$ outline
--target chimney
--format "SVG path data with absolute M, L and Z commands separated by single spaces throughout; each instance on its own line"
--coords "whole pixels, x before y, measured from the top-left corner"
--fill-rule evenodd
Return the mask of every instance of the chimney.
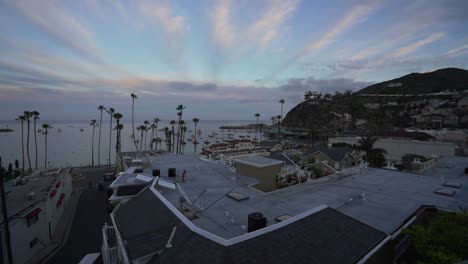
M 248 215 L 248 232 L 252 232 L 263 228 L 267 226 L 266 225 L 267 221 L 265 216 L 263 216 L 263 214 L 259 212 L 255 212 Z

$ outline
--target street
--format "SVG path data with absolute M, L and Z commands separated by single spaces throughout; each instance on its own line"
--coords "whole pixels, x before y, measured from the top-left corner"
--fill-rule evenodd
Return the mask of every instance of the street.
M 97 191 L 97 184 L 107 170 L 104 168 L 97 168 L 87 169 L 75 169 L 75 173 L 80 173 L 83 175 L 73 181 L 75 190 L 82 190 L 75 213 L 73 221 L 67 242 L 60 250 L 48 263 L 55 263 L 59 264 L 66 263 L 77 263 L 87 254 L 100 252 L 102 244 L 102 227 L 106 222 L 112 224 L 107 209 L 107 196 L 105 191 Z M 89 181 L 91 181 L 91 188 L 89 188 Z

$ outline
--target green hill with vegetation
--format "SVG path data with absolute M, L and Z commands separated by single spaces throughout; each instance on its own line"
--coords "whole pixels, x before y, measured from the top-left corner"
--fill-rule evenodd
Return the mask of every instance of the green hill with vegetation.
M 357 92 L 357 94 L 417 94 L 438 93 L 447 90 L 453 91 L 453 90 L 457 91 L 468 90 L 468 70 L 456 68 L 446 68 L 444 69 L 440 69 L 432 72 L 422 73 L 412 73 L 399 78 L 375 84 L 367 87 Z

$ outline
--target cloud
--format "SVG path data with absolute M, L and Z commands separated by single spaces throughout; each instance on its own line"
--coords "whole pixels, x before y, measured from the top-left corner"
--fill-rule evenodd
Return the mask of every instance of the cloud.
M 274 72 L 271 77 L 276 77 L 296 62 L 302 59 L 311 53 L 321 49 L 325 47 L 334 41 L 341 34 L 342 34 L 353 26 L 360 22 L 365 21 L 370 14 L 377 6 L 376 1 L 371 3 L 366 3 L 355 6 L 328 31 L 321 37 L 317 40 L 313 40 L 305 45 L 295 54 L 286 60 L 281 66 L 281 67 Z
M 452 57 L 457 56 L 461 56 L 467 54 L 468 54 L 468 44 L 466 44 L 459 47 L 455 48 L 454 48 L 446 52 L 445 55 L 448 56 Z
M 438 40 L 445 36 L 445 33 L 444 33 L 438 32 L 440 33 L 434 33 L 427 37 L 414 43 L 408 45 L 400 48 L 396 51 L 393 53 L 389 55 L 391 59 L 392 58 L 400 57 L 411 53 L 417 50 L 422 47 Z
M 43 1 L 25 0 L 23 1 L 9 1 L 7 2 L 18 11 L 26 18 L 38 27 L 45 31 L 49 36 L 57 42 L 64 45 L 71 50 L 81 55 L 93 60 L 102 62 L 101 52 L 99 50 L 94 40 L 93 33 L 87 29 L 85 25 L 76 17 L 69 13 L 64 9 L 55 1 Z
M 180 15 L 176 15 L 172 7 L 166 2 L 161 2 L 157 3 L 148 1 L 139 1 L 139 9 L 141 13 L 152 26 L 156 26 L 162 29 L 166 34 L 171 35 L 180 35 L 186 31 L 188 27 L 185 17 Z
M 219 46 L 223 49 L 227 49 L 230 48 L 234 40 L 234 35 L 235 35 L 233 27 L 231 24 L 231 0 L 220 0 L 215 7 L 211 15 L 212 31 L 213 40 L 215 44 Z

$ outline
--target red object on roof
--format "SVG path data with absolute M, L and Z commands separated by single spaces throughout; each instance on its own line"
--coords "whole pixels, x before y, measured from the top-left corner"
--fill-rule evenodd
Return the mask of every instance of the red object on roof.
M 63 199 L 61 197 L 57 202 L 57 207 L 58 207 L 63 203 Z
M 37 208 L 35 209 L 28 214 L 27 217 L 30 218 L 36 217 L 42 210 L 41 208 Z
M 54 197 L 57 193 L 57 190 L 53 189 L 55 190 L 51 190 L 53 191 L 50 193 L 50 198 Z
M 61 193 L 60 198 L 61 199 L 63 199 L 65 197 L 65 193 Z
M 59 188 L 61 185 L 61 181 L 58 181 L 55 186 L 57 188 Z

